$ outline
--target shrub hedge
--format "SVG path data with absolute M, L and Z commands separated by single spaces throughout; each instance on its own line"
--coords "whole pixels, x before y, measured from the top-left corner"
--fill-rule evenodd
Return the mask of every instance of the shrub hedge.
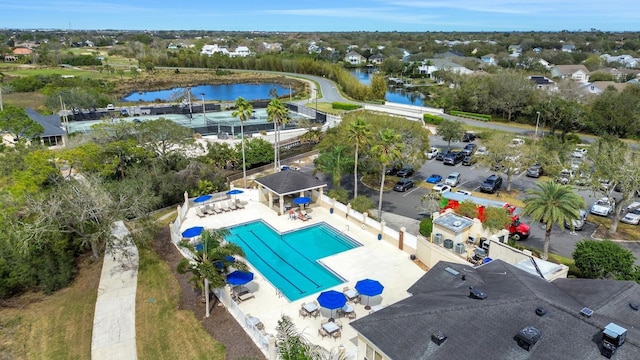
M 423 120 L 426 124 L 439 125 L 443 122 L 444 119 L 441 117 L 436 115 L 428 114 L 424 114 L 423 116 Z
M 491 115 L 482 114 L 467 112 L 451 110 L 450 113 L 451 115 L 463 117 L 468 118 L 485 121 L 489 121 L 493 118 L 492 117 Z
M 346 103 L 338 102 L 334 102 L 332 103 L 332 107 L 333 109 L 344 110 L 348 110 L 346 111 L 358 109 L 362 107 L 361 105 L 355 104 Z

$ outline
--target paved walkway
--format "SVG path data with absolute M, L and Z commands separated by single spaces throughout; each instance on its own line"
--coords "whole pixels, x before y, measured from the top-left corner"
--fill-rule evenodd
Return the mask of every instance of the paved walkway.
M 121 220 L 113 225 L 112 233 L 117 239 L 113 247 L 107 251 L 104 257 L 102 272 L 98 292 L 94 316 L 91 350 L 92 360 L 113 359 L 126 360 L 137 359 L 135 328 L 135 305 L 139 259 L 137 249 L 128 236 L 129 232 Z

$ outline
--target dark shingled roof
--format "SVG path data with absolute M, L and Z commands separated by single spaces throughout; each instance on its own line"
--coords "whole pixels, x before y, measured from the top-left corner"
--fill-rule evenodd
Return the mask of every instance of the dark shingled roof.
M 314 176 L 294 170 L 285 170 L 254 180 L 261 184 L 275 193 L 279 195 L 286 195 L 327 186 L 327 184 L 315 178 Z
M 401 360 L 422 359 L 590 359 L 603 359 L 599 347 L 602 329 L 612 321 L 628 330 L 626 340 L 612 359 L 640 359 L 640 311 L 634 311 L 628 304 L 634 300 L 640 302 L 640 285 L 633 282 L 578 279 L 563 279 L 549 282 L 499 260 L 494 260 L 477 268 L 454 263 L 440 262 L 409 288 L 411 297 L 350 323 L 355 329 L 391 359 Z M 528 352 L 520 347 L 514 338 L 516 334 L 527 326 L 533 326 L 542 332 L 542 337 Z M 476 300 L 469 297 L 470 285 L 487 294 L 486 300 Z M 448 338 L 439 346 L 431 340 L 431 334 L 442 330 Z M 588 307 L 595 312 L 590 318 L 580 315 L 582 307 Z M 542 305 L 547 311 L 546 315 L 538 316 L 534 311 Z M 448 267 L 458 272 L 455 276 L 444 269 Z
M 44 132 L 39 136 L 43 137 L 58 136 L 62 136 L 66 134 L 62 127 L 60 116 L 55 114 L 53 115 L 43 115 L 34 110 L 30 108 L 26 108 L 25 111 L 29 118 L 43 126 Z

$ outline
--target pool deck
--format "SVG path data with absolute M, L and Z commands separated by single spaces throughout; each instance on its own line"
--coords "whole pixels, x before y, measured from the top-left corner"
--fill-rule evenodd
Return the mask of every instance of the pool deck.
M 362 246 L 321 259 L 322 263 L 343 278 L 346 282 L 327 290 L 336 290 L 340 292 L 347 286 L 353 289 L 357 281 L 367 278 L 378 280 L 384 287 L 383 295 L 370 298 L 369 305 L 388 305 L 399 301 L 409 296 L 406 290 L 426 272 L 409 259 L 409 255 L 386 242 L 377 240 L 377 234 L 363 229 L 339 215 L 330 213 L 327 208 L 312 204 L 309 213 L 313 219 L 306 221 L 289 219 L 287 214 L 278 216 L 276 211 L 257 201 L 247 201 L 244 209 L 213 215 L 201 218 L 196 215 L 194 207 L 190 208 L 180 230 L 195 226 L 202 226 L 206 229 L 228 227 L 255 220 L 261 219 L 280 232 L 292 230 L 320 222 L 325 222 L 359 242 Z M 285 314 L 289 316 L 295 324 L 297 329 L 311 342 L 329 349 L 342 345 L 347 352 L 353 350 L 356 345 L 356 332 L 349 324 L 349 320 L 345 318 L 340 319 L 343 324 L 342 337 L 337 339 L 319 337 L 318 330 L 321 326 L 321 321 L 329 316 L 329 310 L 321 309 L 321 315 L 316 318 L 298 316 L 302 304 L 316 300 L 319 293 L 291 302 L 286 297 L 279 295 L 277 290 L 258 272 L 251 268 L 255 276 L 249 287 L 255 294 L 254 298 L 241 302 L 239 306 L 243 313 L 258 317 L 264 325 L 266 332 L 275 335 L 278 320 Z M 365 309 L 365 304 L 355 304 L 355 311 L 358 318 L 368 315 L 370 311 Z

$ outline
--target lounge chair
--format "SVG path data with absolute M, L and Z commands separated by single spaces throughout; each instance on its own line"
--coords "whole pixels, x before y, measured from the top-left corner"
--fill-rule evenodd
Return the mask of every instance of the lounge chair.
M 236 200 L 235 204 L 238 209 L 244 209 L 245 207 L 240 201 Z
M 298 219 L 303 220 L 301 221 L 305 221 L 309 220 L 306 216 L 301 213 L 298 213 Z
M 309 215 L 305 210 L 301 210 L 303 211 L 300 211 L 300 215 L 301 214 L 308 219 L 311 219 L 311 215 Z
M 217 203 L 217 205 L 222 211 L 227 212 L 231 210 L 227 205 L 226 202 L 221 202 Z
M 210 205 L 205 205 L 205 209 L 207 214 L 212 215 L 214 215 L 216 213 L 214 209 L 212 204 L 208 204 Z
M 220 205 L 219 203 L 215 203 L 210 205 L 211 209 L 212 209 L 218 214 L 223 212 L 223 209 L 218 205 Z
M 196 207 L 196 215 L 201 218 L 206 217 L 207 213 L 206 215 L 203 211 L 203 207 Z
M 225 202 L 227 206 L 228 207 L 232 210 L 236 210 L 238 209 L 235 204 L 235 203 L 231 201 L 227 201 Z
M 244 301 L 247 300 L 251 298 L 253 298 L 256 296 L 251 292 L 247 292 L 249 293 L 245 293 L 237 296 L 240 301 Z

